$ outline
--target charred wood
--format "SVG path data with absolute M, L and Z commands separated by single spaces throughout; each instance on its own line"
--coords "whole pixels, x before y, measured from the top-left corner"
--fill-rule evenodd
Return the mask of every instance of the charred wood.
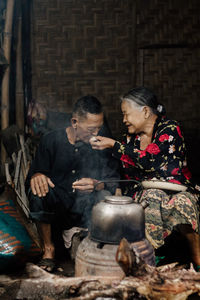
M 136 243 L 130 243 L 124 238 L 123 238 L 120 243 L 117 250 L 116 255 L 116 260 L 120 266 L 123 270 L 126 276 L 131 276 L 129 275 L 137 276 L 141 276 L 154 270 L 156 269 L 151 266 L 155 264 L 151 263 L 154 260 L 154 253 L 151 245 L 146 240 L 144 241 L 140 241 Z
M 17 280 L 7 276 L 0 276 L 0 299 L 18 299 L 22 300 L 28 299 L 47 300 L 68 299 L 75 300 L 116 299 L 124 300 L 133 299 L 153 299 L 158 300 L 162 299 L 169 300 L 183 300 L 187 299 L 189 295 L 196 294 L 195 299 L 198 299 L 198 293 L 200 293 L 200 273 L 197 273 L 191 266 L 188 270 L 175 264 L 168 265 L 157 268 L 152 267 L 139 276 L 132 276 L 126 277 L 122 280 L 115 277 L 100 277 L 96 276 L 84 277 L 67 277 L 50 274 L 33 264 L 27 264 L 27 276 Z

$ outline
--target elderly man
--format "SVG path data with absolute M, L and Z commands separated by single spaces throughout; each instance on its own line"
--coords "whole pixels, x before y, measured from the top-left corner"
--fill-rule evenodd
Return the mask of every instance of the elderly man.
M 86 96 L 81 98 L 75 103 L 72 115 L 71 124 L 69 127 L 55 130 L 50 132 L 43 136 L 41 140 L 27 178 L 26 182 L 30 207 L 30 217 L 37 222 L 43 244 L 43 256 L 39 264 L 43 268 L 49 272 L 53 271 L 55 264 L 54 258 L 55 254 L 55 246 L 52 240 L 52 224 L 59 224 L 62 229 L 69 229 L 73 227 L 79 227 L 88 228 L 90 224 L 90 217 L 92 208 L 95 203 L 100 200 L 102 191 L 114 194 L 117 186 L 117 183 L 102 183 L 97 185 L 99 180 L 108 180 L 119 179 L 118 170 L 118 164 L 111 155 L 110 150 L 106 150 L 102 152 L 98 151 L 92 149 L 89 140 L 99 134 L 106 135 L 106 127 L 103 123 L 104 117 L 101 103 L 94 96 Z

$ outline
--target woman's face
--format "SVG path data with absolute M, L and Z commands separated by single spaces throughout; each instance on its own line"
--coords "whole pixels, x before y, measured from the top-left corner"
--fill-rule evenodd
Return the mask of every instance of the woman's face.
M 123 99 L 121 106 L 121 108 L 123 116 L 123 123 L 127 126 L 129 134 L 137 134 L 143 131 L 145 120 L 145 114 L 143 110 L 139 110 L 130 104 L 128 101 L 124 100 Z

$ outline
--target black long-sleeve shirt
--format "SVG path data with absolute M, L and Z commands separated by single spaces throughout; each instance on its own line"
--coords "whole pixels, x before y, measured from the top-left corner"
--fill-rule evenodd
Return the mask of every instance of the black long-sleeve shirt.
M 78 142 L 74 145 L 69 142 L 66 132 L 66 127 L 49 132 L 42 137 L 35 156 L 29 171 L 26 182 L 26 187 L 29 188 L 31 177 L 36 173 L 41 173 L 49 177 L 54 184 L 55 185 L 54 190 L 58 197 L 69 201 L 69 208 L 71 203 L 76 196 L 72 189 L 72 184 L 73 182 L 82 178 L 91 178 L 99 180 L 112 179 L 119 179 L 118 168 L 118 164 L 117 159 L 113 158 L 110 150 L 103 151 L 93 150 L 90 145 L 82 142 Z M 110 190 L 113 194 L 117 186 L 117 183 L 106 183 L 106 189 Z

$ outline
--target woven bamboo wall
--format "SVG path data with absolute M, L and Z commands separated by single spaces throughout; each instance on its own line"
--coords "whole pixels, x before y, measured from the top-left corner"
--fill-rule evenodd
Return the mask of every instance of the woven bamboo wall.
M 184 129 L 189 151 L 190 163 L 196 173 L 200 172 L 200 162 L 197 161 L 198 147 L 200 140 L 200 121 L 199 106 L 200 84 L 200 9 L 199 0 L 83 0 L 33 0 L 32 34 L 33 76 L 33 97 L 44 103 L 52 110 L 69 111 L 77 98 L 86 94 L 92 94 L 98 97 L 104 105 L 114 136 L 119 137 L 122 129 L 120 111 L 118 100 L 120 94 L 135 85 L 143 84 L 153 89 L 158 96 L 159 100 L 165 104 L 169 117 L 180 120 Z
M 159 100 L 165 105 L 169 117 L 173 118 L 180 121 L 183 128 L 188 147 L 188 155 L 190 164 L 195 173 L 199 173 L 200 167 L 200 163 L 198 160 L 198 145 L 200 142 L 200 104 L 199 98 L 200 92 L 200 36 L 199 32 L 200 28 L 200 4 L 198 0 L 175 0 L 158 0 L 148 1 L 142 0 L 138 1 L 137 10 L 137 56 L 136 81 L 138 85 L 144 85 L 153 89 L 157 93 Z
M 33 5 L 33 43 L 32 47 L 33 59 L 33 97 L 44 103 L 46 103 L 50 109 L 64 111 L 70 111 L 73 103 L 78 97 L 88 94 L 92 94 L 98 97 L 104 105 L 104 107 L 114 133 L 119 129 L 121 123 L 118 119 L 120 106 L 119 103 L 119 94 L 127 90 L 132 84 L 132 70 L 134 62 L 133 51 L 134 38 L 132 25 L 133 21 L 134 8 L 132 0 L 97 0 L 34 0 Z

